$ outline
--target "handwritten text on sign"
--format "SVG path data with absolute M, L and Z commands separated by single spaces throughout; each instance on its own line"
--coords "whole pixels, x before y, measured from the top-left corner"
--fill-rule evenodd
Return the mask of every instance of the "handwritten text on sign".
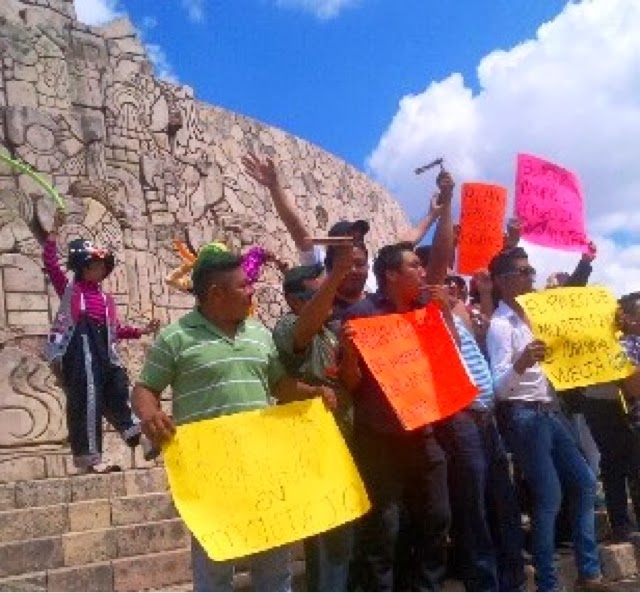
M 175 505 L 189 529 L 214 560 L 234 559 L 305 538 L 358 518 L 370 508 L 363 483 L 333 417 L 319 398 L 266 409 L 231 415 L 180 426 L 163 454 Z
M 575 174 L 570 171 L 552 163 L 531 155 L 519 154 L 517 163 L 515 207 L 517 216 L 521 221 L 523 238 L 535 244 L 569 250 L 582 251 L 588 242 L 585 233 L 583 200 L 579 182 Z
M 490 261 L 503 248 L 503 223 L 506 210 L 507 192 L 506 188 L 496 185 L 480 183 L 465 183 L 462 187 L 462 201 L 460 221 L 460 234 L 458 246 L 458 271 L 462 274 L 472 274 L 481 269 L 487 268 Z
M 617 305 L 616 299 L 607 289 L 600 287 L 583 288 L 558 288 L 520 296 L 517 300 L 523 307 L 530 321 L 535 337 L 545 342 L 549 350 L 547 358 L 542 364 L 544 370 L 552 384 L 557 390 L 586 386 L 620 379 L 629 375 L 632 369 L 615 335 L 615 313 Z
M 470 403 L 478 392 L 461 360 L 458 350 L 440 312 L 433 303 L 425 308 L 402 314 L 394 314 L 350 320 L 349 325 L 353 328 L 355 345 L 382 389 L 405 429 L 412 430 L 453 414 Z

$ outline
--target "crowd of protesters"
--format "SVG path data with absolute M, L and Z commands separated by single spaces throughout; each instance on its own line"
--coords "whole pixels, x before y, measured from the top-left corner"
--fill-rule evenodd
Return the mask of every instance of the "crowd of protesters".
M 249 154 L 243 159 L 244 171 L 265 188 L 299 251 L 299 261 L 279 265 L 283 273 L 282 290 L 289 309 L 270 332 L 252 313 L 256 272 L 244 257 L 217 243 L 204 246 L 181 271 L 195 299 L 194 310 L 161 330 L 149 352 L 132 395 L 134 416 L 122 392 L 126 377 L 113 348 L 116 338 L 137 338 L 156 329 L 155 322 L 142 330 L 119 326 L 112 302 L 97 287 L 114 267 L 107 254 L 84 241 L 74 245 L 69 259 L 77 279 L 67 285 L 54 265 L 52 242 L 45 247 L 45 262 L 64 304 L 48 345 L 51 359 L 60 361 L 67 394 L 72 443 L 78 463 L 95 468 L 100 460 L 99 419 L 106 414 L 133 447 L 140 441 L 140 426 L 155 450 L 171 438 L 177 425 L 319 396 L 333 412 L 366 486 L 372 509 L 360 519 L 305 540 L 307 591 L 438 591 L 452 573 L 471 591 L 520 591 L 526 588 L 525 563 L 533 564 L 537 590 L 552 591 L 561 587 L 554 559 L 560 530 L 572 544 L 578 576 L 574 590 L 610 591 L 602 576 L 595 521 L 600 482 L 613 539 L 619 542 L 633 539 L 640 510 L 640 371 L 620 381 L 556 393 L 541 368 L 548 346 L 535 337 L 518 297 L 533 291 L 536 271 L 520 243 L 518 220 L 509 220 L 502 250 L 469 280 L 453 272 L 456 252 L 456 228 L 451 210 L 456 188 L 451 174 L 442 170 L 424 219 L 373 254 L 367 245 L 368 221 L 339 220 L 330 228 L 325 245 L 320 247 L 280 183 L 275 163 Z M 413 311 L 435 302 L 479 393 L 472 403 L 451 416 L 415 430 L 406 430 L 354 343 L 350 320 Z M 256 590 L 291 591 L 291 547 L 283 546 L 246 558 Z M 194 590 L 221 591 L 232 589 L 234 563 L 211 560 L 195 538 L 192 543 Z M 640 292 L 622 297 L 617 322 L 625 353 L 635 366 L 640 365 Z M 559 272 L 548 279 L 546 288 L 587 285 L 596 254 L 592 244 L 571 273 Z M 162 409 L 159 395 L 170 386 L 173 400 L 172 416 Z M 434 226 L 431 245 L 419 245 Z M 103 395 L 111 390 L 119 396 L 113 400 Z

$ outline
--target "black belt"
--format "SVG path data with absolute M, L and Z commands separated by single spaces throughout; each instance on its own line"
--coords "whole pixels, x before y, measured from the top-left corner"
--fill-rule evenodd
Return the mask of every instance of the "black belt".
M 533 410 L 539 412 L 549 412 L 558 413 L 561 411 L 558 403 L 556 402 L 530 401 L 514 400 L 503 400 L 499 403 L 510 409 L 521 408 Z

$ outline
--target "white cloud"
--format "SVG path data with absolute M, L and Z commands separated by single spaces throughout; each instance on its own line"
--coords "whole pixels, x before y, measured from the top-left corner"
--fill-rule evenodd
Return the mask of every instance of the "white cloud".
M 640 286 L 640 240 L 628 247 L 613 243 L 614 234 L 640 230 L 640 169 L 638 165 L 640 129 L 640 35 L 640 3 L 623 0 L 585 0 L 568 4 L 556 18 L 540 27 L 535 38 L 506 51 L 496 50 L 483 58 L 478 67 L 479 93 L 474 95 L 459 73 L 453 73 L 444 80 L 431 83 L 423 92 L 402 98 L 397 113 L 366 163 L 371 173 L 394 191 L 413 218 L 424 212 L 428 186 L 433 184 L 434 174 L 415 177 L 413 169 L 437 157 L 444 156 L 446 165 L 461 180 L 487 180 L 513 187 L 517 152 L 536 153 L 576 171 L 585 190 L 588 230 L 601 248 L 594 278 L 611 283 L 618 292 Z M 543 280 L 548 272 L 576 262 L 578 256 L 534 249 L 534 253 L 546 256 L 537 264 Z
M 119 0 L 74 0 L 75 7 L 78 20 L 86 25 L 97 26 L 102 25 L 122 15 L 119 11 Z
M 310 12 L 318 18 L 322 20 L 327 20 L 336 17 L 344 9 L 355 4 L 360 0 L 275 0 L 278 6 L 289 8 L 295 8 Z
M 145 43 L 145 47 L 149 59 L 154 67 L 156 77 L 167 82 L 175 84 L 179 83 L 177 76 L 171 64 L 168 59 L 164 50 L 160 45 L 152 43 Z
M 146 50 L 149 59 L 154 67 L 155 73 L 158 78 L 178 85 L 178 78 L 162 47 L 157 44 L 149 42 L 146 38 L 149 32 L 157 26 L 158 22 L 154 16 L 145 16 L 142 21 L 141 27 L 137 29 L 138 35 Z M 94 26 L 102 25 L 116 18 L 126 15 L 119 11 L 119 0 L 74 0 L 78 20 L 86 24 Z
M 187 13 L 189 19 L 194 22 L 199 23 L 203 22 L 205 19 L 204 0 L 182 0 L 182 4 Z

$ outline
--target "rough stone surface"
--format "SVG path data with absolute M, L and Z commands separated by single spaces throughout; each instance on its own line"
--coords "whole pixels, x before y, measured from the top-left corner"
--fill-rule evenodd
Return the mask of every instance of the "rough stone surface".
M 282 180 L 313 233 L 323 233 L 338 219 L 365 216 L 372 222 L 367 244 L 373 252 L 407 227 L 401 208 L 384 189 L 353 168 L 318 147 L 262 123 L 198 101 L 192 89 L 157 80 L 132 23 L 123 18 L 97 29 L 82 25 L 75 19 L 72 0 L 1 0 L 0 5 L 0 148 L 28 163 L 54 184 L 67 202 L 69 215 L 58 240 L 61 253 L 70 239 L 81 236 L 112 246 L 119 264 L 104 285 L 115 297 L 122 319 L 136 326 L 155 316 L 164 324 L 175 320 L 192 308 L 193 298 L 168 288 L 163 278 L 180 263 L 171 241 L 188 237 L 195 248 L 218 239 L 240 253 L 256 243 L 264 246 L 291 264 L 298 260 L 294 245 L 270 204 L 267 192 L 244 173 L 239 158 L 249 149 L 276 159 Z M 46 228 L 52 219 L 43 190 L 26 176 L 0 165 L 0 435 L 0 483 L 72 475 L 76 472 L 69 460 L 64 395 L 40 353 L 59 300 L 42 271 L 40 220 Z M 284 310 L 280 272 L 267 265 L 257 289 L 258 315 L 269 327 Z M 105 455 L 128 468 L 147 466 L 136 451 L 132 456 L 116 436 L 106 434 Z M 123 356 L 132 377 L 136 377 L 151 337 L 121 345 Z M 73 489 L 72 501 L 84 499 Z
M 638 564 L 635 547 L 630 543 L 618 544 L 600 547 L 600 556 L 603 573 L 608 580 L 617 581 L 638 575 Z
M 170 493 L 152 493 L 152 494 L 119 498 L 115 499 L 111 502 L 111 521 L 113 525 L 127 525 L 137 523 L 144 523 L 176 518 L 177 514 Z
M 165 492 L 168 488 L 168 483 L 165 471 L 163 467 L 157 467 L 149 470 L 126 472 L 124 477 L 126 494 L 129 496 L 146 494 L 151 493 Z
M 180 550 L 146 555 L 142 557 L 120 559 L 113 561 L 114 591 L 139 591 L 147 589 L 162 588 L 172 584 L 191 582 L 191 555 L 189 549 Z
M 179 519 L 173 519 L 142 525 L 136 525 L 121 527 L 116 530 L 117 549 L 119 557 L 135 556 L 152 552 L 157 552 L 185 547 L 189 544 L 190 536 L 183 522 Z
M 32 573 L 19 576 L 0 579 L 0 591 L 4 592 L 29 591 L 47 591 L 47 576 L 45 572 L 41 572 L 37 573 Z
M 62 541 L 64 553 L 64 562 L 65 566 L 76 566 L 108 560 L 117 557 L 117 552 L 116 533 L 110 529 L 98 530 L 72 533 L 68 533 L 62 536 Z
M 62 567 L 64 560 L 61 537 L 48 537 L 19 542 L 0 544 L 0 578 L 9 576 L 41 571 L 51 568 Z
M 0 543 L 5 543 L 62 534 L 68 530 L 69 525 L 66 504 L 46 507 L 38 507 L 26 509 L 5 511 L 0 513 Z
M 107 499 L 116 496 L 124 495 L 125 491 L 124 476 L 122 473 L 111 473 L 109 474 L 99 474 L 78 476 L 71 481 L 71 499 L 73 502 L 96 499 Z
M 58 569 L 48 571 L 47 580 L 47 586 L 49 591 L 113 591 L 113 570 L 110 562 L 104 562 L 82 566 Z
M 44 506 L 70 502 L 71 496 L 71 485 L 68 479 L 50 479 L 48 480 L 26 481 L 19 482 L 15 484 L 15 507 L 22 508 Z
M 111 504 L 109 500 L 90 500 L 68 504 L 69 531 L 87 531 L 111 527 Z

